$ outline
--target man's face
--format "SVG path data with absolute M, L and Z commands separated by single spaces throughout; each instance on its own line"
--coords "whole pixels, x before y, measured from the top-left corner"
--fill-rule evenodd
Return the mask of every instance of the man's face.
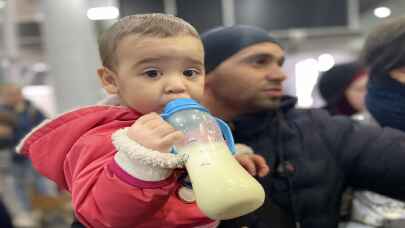
M 161 112 L 165 105 L 171 100 L 177 98 L 193 98 L 197 100 L 201 99 L 203 93 L 204 79 L 205 74 L 204 67 L 204 55 L 202 43 L 199 39 L 191 36 L 183 36 L 164 38 L 140 38 L 136 36 L 130 35 L 120 42 L 117 49 L 117 66 L 114 73 L 106 68 L 99 69 L 99 75 L 107 92 L 118 95 L 124 104 L 142 113 Z
M 282 70 L 282 66 L 284 61 L 284 51 L 276 44 L 269 42 L 262 42 L 243 49 L 222 63 L 212 72 L 207 76 L 206 81 L 207 89 L 211 91 L 215 98 L 223 105 L 230 107 L 239 114 L 277 108 L 283 94 L 282 87 L 282 82 L 287 78 Z

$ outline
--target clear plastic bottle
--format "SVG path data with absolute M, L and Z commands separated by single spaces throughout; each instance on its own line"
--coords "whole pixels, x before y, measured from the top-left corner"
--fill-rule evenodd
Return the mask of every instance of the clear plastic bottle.
M 176 144 L 173 152 L 180 154 L 185 153 L 188 157 L 185 165 L 189 175 L 198 206 L 209 218 L 214 219 L 223 220 L 238 217 L 253 211 L 258 208 L 263 204 L 265 196 L 263 188 L 237 161 L 233 156 L 235 149 L 233 138 L 230 129 L 223 121 L 212 116 L 208 110 L 192 99 L 184 99 L 182 98 L 173 100 L 167 104 L 162 115 L 164 119 L 170 123 L 173 127 L 181 131 L 185 134 L 185 138 L 180 143 Z

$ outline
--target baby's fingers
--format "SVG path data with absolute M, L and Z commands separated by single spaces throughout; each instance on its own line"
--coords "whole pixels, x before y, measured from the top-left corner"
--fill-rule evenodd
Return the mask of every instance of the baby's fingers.
M 181 132 L 177 130 L 165 135 L 160 142 L 159 151 L 164 152 L 170 152 L 170 148 L 175 144 L 178 142 L 179 142 L 184 138 L 184 134 Z
M 256 168 L 255 164 L 252 159 L 249 158 L 249 155 L 243 154 L 241 155 L 236 155 L 235 158 L 252 176 L 255 176 L 256 174 Z

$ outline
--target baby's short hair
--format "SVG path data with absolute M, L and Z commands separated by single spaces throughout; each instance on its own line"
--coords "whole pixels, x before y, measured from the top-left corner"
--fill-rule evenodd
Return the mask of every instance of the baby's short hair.
M 184 20 L 174 16 L 165 14 L 155 13 L 151 14 L 143 14 L 126 16 L 122 18 L 101 35 L 99 42 L 99 52 L 103 66 L 113 69 L 116 64 L 116 48 L 121 40 L 128 35 L 138 35 L 140 38 L 145 37 L 153 37 L 164 38 L 182 35 L 189 35 L 200 39 L 198 33 L 194 27 Z

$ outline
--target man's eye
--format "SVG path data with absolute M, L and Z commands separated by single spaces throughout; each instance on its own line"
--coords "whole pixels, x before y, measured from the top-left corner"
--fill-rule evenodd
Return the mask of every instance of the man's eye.
M 199 72 L 195 69 L 188 69 L 184 71 L 183 74 L 184 76 L 188 77 L 192 77 L 196 76 Z
M 257 65 L 265 65 L 270 61 L 268 59 L 264 58 L 259 58 L 253 61 L 253 63 Z
M 160 76 L 161 73 L 157 70 L 153 69 L 149 70 L 147 70 L 142 73 L 148 77 L 153 78 Z

